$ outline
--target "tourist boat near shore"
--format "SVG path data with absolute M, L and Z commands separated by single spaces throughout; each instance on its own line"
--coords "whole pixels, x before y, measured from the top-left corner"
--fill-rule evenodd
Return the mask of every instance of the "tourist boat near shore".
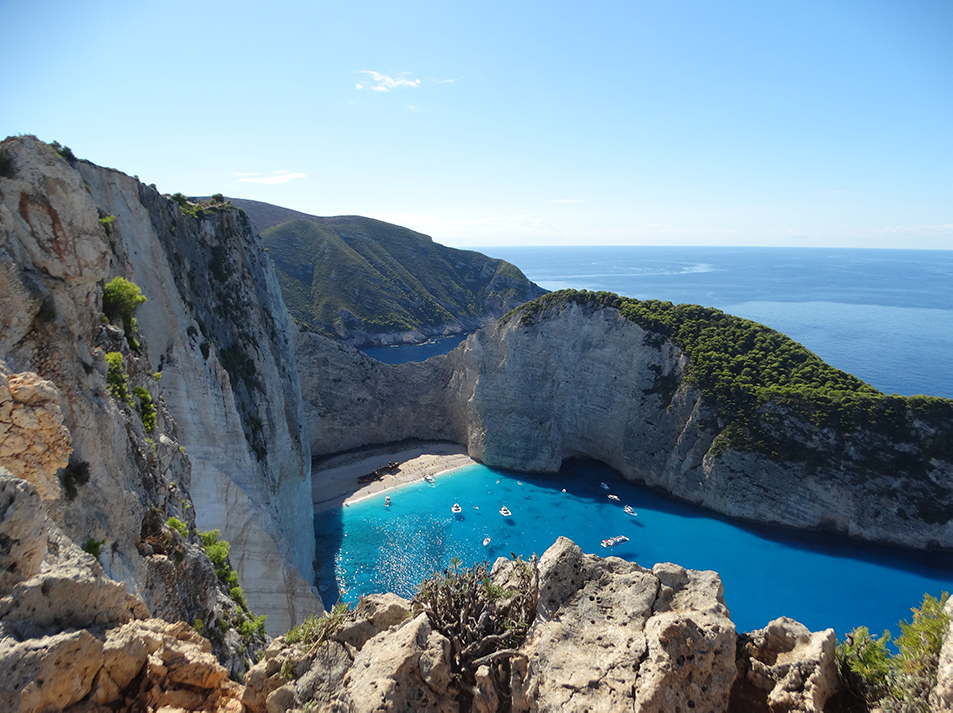
M 614 501 L 618 501 L 620 500 L 618 496 L 613 494 L 609 494 L 607 497 L 612 500 Z
M 424 476 L 424 480 L 431 484 L 435 483 L 434 482 L 434 476 L 428 474 Z
M 452 507 L 452 511 L 454 514 L 458 514 L 462 512 L 462 507 L 458 504 L 460 503 L 455 503 Z
M 628 537 L 624 535 L 620 535 L 602 540 L 601 544 L 605 548 L 612 547 L 619 544 L 624 543 L 629 541 Z
M 628 514 L 633 516 L 637 516 L 637 512 L 635 511 L 634 510 L 632 506 L 628 505 L 624 506 L 624 511 Z
M 384 503 L 385 507 L 389 507 L 391 503 L 391 499 L 389 495 L 385 497 Z
M 500 514 L 505 517 L 510 517 L 511 515 L 511 511 L 504 505 L 500 510 Z

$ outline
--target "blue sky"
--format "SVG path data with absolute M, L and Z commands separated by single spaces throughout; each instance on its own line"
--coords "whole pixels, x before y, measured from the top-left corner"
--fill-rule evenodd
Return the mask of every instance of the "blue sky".
M 0 134 L 28 133 L 69 145 L 78 156 L 137 175 L 163 192 L 252 198 L 320 215 L 360 214 L 406 225 L 450 246 L 559 244 L 742 245 L 953 248 L 953 1 L 875 0 L 672 2 L 421 2 L 209 2 L 0 0 L 0 87 Z

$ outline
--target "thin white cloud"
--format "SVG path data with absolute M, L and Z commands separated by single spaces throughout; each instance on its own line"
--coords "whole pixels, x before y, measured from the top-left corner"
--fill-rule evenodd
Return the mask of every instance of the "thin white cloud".
M 409 79 L 402 77 L 392 77 L 370 70 L 363 70 L 357 73 L 367 75 L 368 79 L 355 83 L 358 89 L 368 89 L 379 92 L 387 92 L 391 89 L 403 87 L 418 87 L 421 83 L 421 79 Z
M 284 171 L 276 171 L 275 175 L 258 178 L 247 177 L 241 178 L 236 182 L 243 182 L 272 185 L 277 184 L 283 184 L 291 180 L 299 178 L 304 178 L 308 174 L 300 173 L 295 173 Z M 259 174 L 251 174 L 254 175 L 261 175 Z
M 883 228 L 879 232 L 890 235 L 908 235 L 927 236 L 931 237 L 936 236 L 944 236 L 953 235 L 953 222 L 947 224 L 904 226 L 888 226 Z
M 581 199 L 554 199 L 547 202 L 553 204 L 562 204 L 581 203 L 585 202 Z

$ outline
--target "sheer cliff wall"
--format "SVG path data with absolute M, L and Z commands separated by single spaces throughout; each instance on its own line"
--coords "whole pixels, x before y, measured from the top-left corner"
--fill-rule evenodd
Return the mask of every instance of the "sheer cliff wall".
M 725 443 L 726 415 L 687 378 L 689 358 L 674 342 L 623 317 L 618 308 L 570 302 L 552 304 L 530 318 L 520 309 L 472 336 L 453 352 L 419 364 L 385 365 L 310 335 L 299 335 L 299 364 L 314 453 L 318 454 L 409 437 L 447 439 L 467 445 L 470 455 L 487 464 L 517 471 L 553 472 L 565 458 L 580 456 L 602 460 L 625 476 L 732 517 L 804 528 L 823 528 L 868 540 L 920 548 L 953 548 L 953 459 L 945 456 L 943 433 L 911 411 L 901 415 L 906 436 L 898 441 L 859 427 L 848 431 L 816 425 L 788 405 L 770 402 L 761 407 L 759 427 L 787 447 L 782 455 Z M 316 363 L 335 375 L 328 383 L 315 377 Z M 904 461 L 926 465 L 906 470 L 890 466 Z
M 303 430 L 300 394 L 289 339 L 289 318 L 264 249 L 243 212 L 225 207 L 189 215 L 172 201 L 127 175 L 82 161 L 64 161 L 49 146 L 28 136 L 4 142 L 13 174 L 0 179 L 2 245 L 0 357 L 11 371 L 35 371 L 63 393 L 64 422 L 73 436 L 73 459 L 89 477 L 72 498 L 55 505 L 63 527 L 77 543 L 91 537 L 115 544 L 103 564 L 108 574 L 133 590 L 143 587 L 149 605 L 149 575 L 135 544 L 151 507 L 193 523 L 201 530 L 218 529 L 231 544 L 231 558 L 250 606 L 257 614 L 268 614 L 267 629 L 276 635 L 322 607 L 312 586 L 314 547 L 310 508 L 310 456 Z M 135 282 L 148 299 L 136 312 L 140 350 L 125 350 L 130 385 L 144 384 L 156 402 L 159 422 L 156 432 L 132 438 L 129 431 L 143 428 L 107 390 L 105 352 L 124 350 L 123 331 L 101 321 L 103 284 L 118 275 Z M 190 494 L 195 512 L 182 513 L 180 493 Z

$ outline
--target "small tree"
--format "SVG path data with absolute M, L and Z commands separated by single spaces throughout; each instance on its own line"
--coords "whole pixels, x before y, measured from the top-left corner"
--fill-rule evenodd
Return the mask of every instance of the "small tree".
M 146 297 L 141 294 L 141 289 L 135 284 L 121 277 L 116 277 L 105 285 L 103 289 L 103 311 L 110 321 L 121 320 L 126 337 L 132 347 L 137 348 L 138 344 L 133 336 L 136 326 L 136 322 L 133 313 L 137 306 L 147 301 Z

